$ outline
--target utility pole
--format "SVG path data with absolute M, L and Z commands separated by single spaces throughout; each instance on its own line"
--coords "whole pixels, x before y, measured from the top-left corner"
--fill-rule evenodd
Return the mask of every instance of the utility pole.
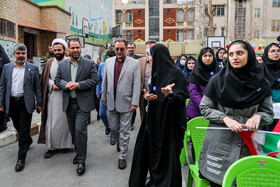
M 209 19 L 208 23 L 209 27 L 209 36 L 213 36 L 213 11 L 214 11 L 212 7 L 212 0 L 207 0 L 208 11 L 207 12 Z

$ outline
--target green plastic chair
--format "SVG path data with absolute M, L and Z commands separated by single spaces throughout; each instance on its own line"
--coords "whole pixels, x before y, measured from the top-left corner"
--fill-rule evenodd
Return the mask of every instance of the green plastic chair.
M 230 166 L 226 172 L 224 177 L 222 187 L 231 187 L 234 180 L 236 177 L 237 186 L 243 187 L 247 186 L 262 187 L 280 187 L 280 160 L 276 158 L 265 156 L 255 155 L 257 156 L 251 156 L 245 157 L 235 162 Z
M 184 143 L 184 148 L 189 168 L 188 180 L 187 185 L 188 187 L 192 187 L 193 181 L 194 179 L 195 181 L 195 186 L 201 187 L 205 187 L 210 186 L 210 185 L 209 181 L 205 179 L 201 179 L 199 176 L 199 172 L 198 163 L 205 135 L 207 130 L 205 129 L 198 129 L 195 127 L 208 127 L 209 123 L 209 121 L 202 117 L 198 117 L 191 120 L 187 123 L 187 130 L 185 134 Z M 188 139 L 191 139 L 192 141 L 195 154 L 195 160 L 194 164 L 193 164 L 189 162 L 187 144 L 188 146 Z
M 183 167 L 185 163 L 185 159 L 186 157 L 184 147 L 183 147 L 181 151 L 180 158 L 181 167 L 182 165 Z M 186 107 L 189 101 L 189 99 L 186 99 Z M 187 132 L 187 131 L 188 130 L 184 131 Z

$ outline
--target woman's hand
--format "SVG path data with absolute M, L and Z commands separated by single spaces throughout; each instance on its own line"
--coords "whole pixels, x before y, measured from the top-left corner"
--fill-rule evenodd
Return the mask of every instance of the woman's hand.
M 231 119 L 231 118 L 226 116 L 226 117 L 223 118 L 224 123 L 233 131 L 238 132 L 244 131 L 243 130 L 244 125 L 242 124 L 241 124 L 235 120 Z
M 142 90 L 144 91 L 144 98 L 148 101 L 157 99 L 157 95 L 151 94 L 153 93 L 149 94 L 146 90 L 147 89 Z
M 167 87 L 161 88 L 161 92 L 166 96 L 170 94 L 171 92 L 172 94 L 172 89 L 175 85 L 175 83 L 171 84 L 166 86 Z
M 245 125 L 248 130 L 251 131 L 257 131 L 260 123 L 261 117 L 259 114 L 256 114 L 249 119 L 247 121 Z

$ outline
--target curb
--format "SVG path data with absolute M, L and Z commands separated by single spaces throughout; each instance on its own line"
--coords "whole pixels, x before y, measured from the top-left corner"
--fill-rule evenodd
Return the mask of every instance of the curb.
M 10 126 L 8 126 L 8 129 L 1 133 L 0 134 L 0 147 L 2 147 L 8 145 L 17 141 L 18 141 L 18 134 L 14 128 Z M 30 130 L 30 134 L 31 136 L 35 135 L 39 133 L 40 123 L 34 123 L 36 124 L 32 124 Z

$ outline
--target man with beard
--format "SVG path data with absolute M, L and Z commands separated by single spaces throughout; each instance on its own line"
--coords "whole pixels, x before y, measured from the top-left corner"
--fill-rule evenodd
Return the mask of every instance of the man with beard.
M 46 62 L 51 58 L 55 57 L 54 56 L 54 51 L 51 45 L 49 45 L 48 48 L 48 52 L 45 57 L 44 60 Z
M 30 135 L 30 128 L 31 124 L 32 114 L 36 108 L 38 114 L 42 109 L 42 96 L 39 77 L 39 72 L 38 67 L 26 61 L 27 57 L 27 48 L 23 43 L 15 45 L 13 54 L 16 60 L 14 63 L 5 64 L 3 68 L 3 72 L 1 77 L 0 90 L 0 111 L 4 111 L 12 118 L 13 124 L 19 135 L 19 143 L 18 160 L 14 170 L 19 171 L 24 170 L 26 154 L 29 148 L 33 141 Z M 35 101 L 38 103 L 35 106 Z
M 66 117 L 66 114 L 62 111 L 63 91 L 58 88 L 54 83 L 54 80 L 57 73 L 58 64 L 65 58 L 65 52 L 68 47 L 66 42 L 62 39 L 55 39 L 52 43 L 52 47 L 54 50 L 54 58 L 49 59 L 46 64 L 43 70 L 40 82 L 42 87 L 43 93 L 43 108 L 41 116 L 41 125 L 38 143 L 46 144 L 46 147 L 49 149 L 44 155 L 45 158 L 51 158 L 55 154 L 59 152 L 68 152 L 68 149 L 73 147 L 72 144 L 72 137 L 70 133 Z
M 76 151 L 76 156 L 74 157 L 73 164 L 78 164 L 77 171 L 77 175 L 83 175 L 86 169 L 85 167 L 85 163 L 87 152 L 87 129 L 88 121 L 91 110 L 95 109 L 94 105 L 93 92 L 92 87 L 98 84 L 98 77 L 96 68 L 94 64 L 91 60 L 86 59 L 81 56 L 81 45 L 79 39 L 71 39 L 68 44 L 69 49 L 70 59 L 66 59 L 59 63 L 57 74 L 55 80 L 55 85 L 59 87 L 63 92 L 63 111 L 66 112 L 66 115 L 69 127 L 74 143 Z

